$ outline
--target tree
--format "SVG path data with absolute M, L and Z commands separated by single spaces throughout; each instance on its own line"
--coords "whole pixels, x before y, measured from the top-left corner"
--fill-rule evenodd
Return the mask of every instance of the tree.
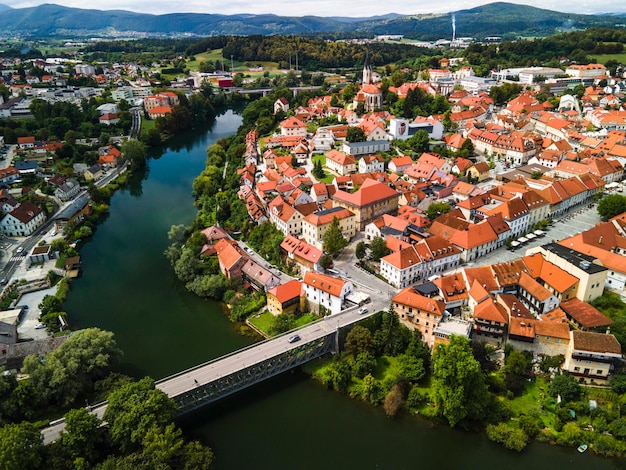
M 451 209 L 450 205 L 444 202 L 433 202 L 427 207 L 426 214 L 429 219 L 432 220 L 436 219 L 440 215 L 448 213 Z
M 319 261 L 319 265 L 325 270 L 331 267 L 333 263 L 333 259 L 331 255 L 329 253 L 325 253 L 320 257 Z
M 626 393 L 626 374 L 620 374 L 614 375 L 611 379 L 610 384 L 611 388 L 615 393 L 622 394 Z
M 427 151 L 428 149 L 430 138 L 428 134 L 425 130 L 421 129 L 414 134 L 410 139 L 408 139 L 407 143 L 415 152 L 419 153 Z
M 449 424 L 453 427 L 465 420 L 479 420 L 484 418 L 483 414 L 491 397 L 486 385 L 484 377 L 479 364 L 473 357 L 468 338 L 452 335 L 448 344 L 438 344 L 433 355 L 433 389 L 437 412 L 448 420 Z
M 362 352 L 355 357 L 354 362 L 352 367 L 352 371 L 355 376 L 359 378 L 363 378 L 367 375 L 373 373 L 377 365 L 377 361 L 375 357 L 372 353 L 366 352 Z
M 360 325 L 355 325 L 346 336 L 345 349 L 347 352 L 355 357 L 359 354 L 366 352 L 371 353 L 374 351 L 373 337 L 370 330 Z
M 34 424 L 26 422 L 19 424 L 8 424 L 0 428 L 0 470 L 27 469 L 37 468 L 42 463 L 43 438 L 39 430 Z
M 45 295 L 44 297 L 38 306 L 40 310 L 42 315 L 53 312 L 60 311 L 62 308 L 63 302 L 57 297 L 53 295 Z
M 490 440 L 502 444 L 505 448 L 519 452 L 520 452 L 525 448 L 528 443 L 528 437 L 523 430 L 511 428 L 504 423 L 501 423 L 496 425 L 489 424 L 486 428 L 487 435 Z
M 385 398 L 383 406 L 385 412 L 388 417 L 395 417 L 402 407 L 404 400 L 404 396 L 401 388 L 399 384 L 395 384 L 389 392 Z
M 378 354 L 383 354 L 393 356 L 403 353 L 406 349 L 407 343 L 408 329 L 401 324 L 391 304 L 388 310 L 383 312 L 380 326 L 376 331 L 374 337 L 374 341 Z
M 194 279 L 186 284 L 186 288 L 197 295 L 202 297 L 206 297 L 218 300 L 221 300 L 229 285 L 228 281 L 222 274 L 215 274 L 211 275 L 204 275 L 195 277 Z
M 112 442 L 124 452 L 136 450 L 144 441 L 149 431 L 156 427 L 161 430 L 171 423 L 176 414 L 176 404 L 163 392 L 154 388 L 154 381 L 148 377 L 136 382 L 124 385 L 109 395 L 107 409 L 104 415 L 103 419 L 109 423 L 109 430 Z
M 292 330 L 296 327 L 296 319 L 295 315 L 291 314 L 287 314 L 283 313 L 273 318 L 272 323 L 269 330 L 269 334 L 273 336 Z
M 598 204 L 597 210 L 600 216 L 604 219 L 609 219 L 614 217 L 626 211 L 626 196 L 618 194 L 614 194 L 603 197 Z
M 101 422 L 96 416 L 90 413 L 84 408 L 70 410 L 65 416 L 65 428 L 60 440 L 62 447 L 72 460 L 82 457 L 92 462 L 97 460 L 102 441 L 103 430 L 100 426 Z
M 391 250 L 387 246 L 385 241 L 382 237 L 374 237 L 370 243 L 370 256 L 373 261 L 379 261 L 383 257 L 391 253 Z
M 45 391 L 46 397 L 63 406 L 71 405 L 81 394 L 91 390 L 94 381 L 103 377 L 110 366 L 116 363 L 121 356 L 121 352 L 117 347 L 113 338 L 113 333 L 95 328 L 91 328 L 77 331 L 57 349 L 47 354 L 43 363 L 34 355 L 35 360 L 24 363 L 24 371 L 29 374 L 39 390 Z
M 124 160 L 130 163 L 130 168 L 133 169 L 140 168 L 145 166 L 147 157 L 147 149 L 146 145 L 142 142 L 136 139 L 130 139 L 122 144 L 121 149 L 122 156 Z
M 405 354 L 398 355 L 398 368 L 400 376 L 414 383 L 418 382 L 424 378 L 426 374 L 426 370 L 424 366 L 424 361 L 411 355 Z
M 460 157 L 467 158 L 471 158 L 474 156 L 475 150 L 472 141 L 468 138 L 466 138 L 462 144 L 460 150 L 459 148 L 458 156 Z
M 357 259 L 362 260 L 366 255 L 366 246 L 365 242 L 361 241 L 357 243 L 355 250 L 355 254 L 357 258 Z
M 346 136 L 346 141 L 350 143 L 361 142 L 365 142 L 366 138 L 365 132 L 360 127 L 354 126 L 350 126 L 347 131 Z
M 334 258 L 347 246 L 348 242 L 343 236 L 338 219 L 334 217 L 329 227 L 323 236 L 323 247 L 325 252 L 329 254 Z
M 564 402 L 568 402 L 576 400 L 579 396 L 581 392 L 581 388 L 580 386 L 574 377 L 568 374 L 560 374 L 562 375 L 557 375 L 553 378 L 548 387 L 548 391 L 552 397 L 556 397 L 560 395 Z

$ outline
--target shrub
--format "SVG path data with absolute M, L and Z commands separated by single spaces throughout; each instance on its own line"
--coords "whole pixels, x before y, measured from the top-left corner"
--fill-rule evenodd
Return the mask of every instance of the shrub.
M 494 425 L 490 424 L 486 428 L 487 435 L 489 439 L 502 445 L 508 449 L 520 452 L 525 448 L 528 443 L 529 439 L 523 430 L 509 427 L 506 423 L 499 423 L 501 424 Z

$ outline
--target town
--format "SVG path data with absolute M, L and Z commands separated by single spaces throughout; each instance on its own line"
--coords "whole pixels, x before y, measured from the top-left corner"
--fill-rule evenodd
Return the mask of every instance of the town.
M 173 226 L 166 256 L 190 292 L 229 303 L 231 316 L 266 338 L 289 332 L 288 342 L 295 346 L 308 340 L 296 327 L 356 313 L 364 322 L 385 311 L 420 338 L 430 355 L 441 345 L 455 345 L 458 337 L 487 349 L 491 360 L 504 367 L 506 350 L 525 351 L 534 369 L 549 358 L 561 357 L 549 373 L 574 378 L 577 384 L 608 388 L 623 366 L 621 325 L 602 312 L 598 300 L 626 301 L 626 192 L 623 184 L 626 155 L 626 120 L 621 67 L 613 72 L 600 63 L 569 63 L 560 68 L 534 66 L 493 70 L 488 77 L 478 77 L 470 64 L 453 49 L 432 68 L 387 72 L 373 66 L 366 51 L 363 68 L 351 83 L 345 76 L 320 73 L 322 84 L 305 83 L 298 67 L 276 72 L 281 87 L 271 87 L 263 70 L 193 71 L 162 84 L 157 77 L 158 64 L 118 63 L 86 64 L 77 60 L 0 58 L 0 119 L 10 122 L 46 122 L 46 126 L 1 126 L 0 157 L 3 310 L 1 316 L 3 366 L 19 370 L 27 354 L 51 352 L 65 340 L 51 335 L 72 324 L 54 300 L 60 279 L 77 277 L 82 267 L 76 244 L 92 235 L 112 193 L 147 155 L 147 145 L 159 146 L 181 121 L 210 114 L 191 105 L 247 99 L 257 113 L 239 146 L 207 148 L 207 167 L 192 185 L 199 215 L 193 227 Z M 87 118 L 73 122 L 70 109 L 81 109 Z

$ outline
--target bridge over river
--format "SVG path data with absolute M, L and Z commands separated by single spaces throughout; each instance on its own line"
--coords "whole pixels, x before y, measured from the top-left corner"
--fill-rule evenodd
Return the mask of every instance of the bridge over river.
M 321 320 L 284 334 L 261 342 L 183 371 L 157 381 L 155 385 L 177 403 L 180 415 L 190 412 L 243 389 L 329 353 L 338 351 L 340 330 L 353 324 L 377 311 L 387 309 L 389 300 L 382 295 L 367 305 L 369 312 L 365 314 L 359 314 L 358 307 L 353 307 L 338 314 L 325 317 Z M 51 422 L 49 427 L 42 430 L 45 444 L 51 443 L 59 437 L 65 426 L 64 418 Z M 107 402 L 92 406 L 89 410 L 100 419 L 104 418 Z M 298 341 L 290 342 L 289 338 L 296 334 L 300 337 Z

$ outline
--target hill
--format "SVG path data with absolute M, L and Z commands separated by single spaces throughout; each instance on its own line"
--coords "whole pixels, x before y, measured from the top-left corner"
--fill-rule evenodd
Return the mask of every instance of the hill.
M 544 36 L 565 30 L 580 29 L 596 26 L 613 27 L 624 20 L 618 16 L 607 15 L 603 16 L 569 14 L 520 5 L 499 2 L 479 7 L 445 14 L 404 16 L 393 14 L 367 18 L 347 18 L 343 17 L 327 18 L 311 16 L 297 17 L 286 17 L 274 15 L 226 15 L 183 13 L 159 15 L 144 14 L 118 10 L 107 11 L 72 8 L 47 3 L 36 7 L 13 9 L 1 4 L 0 29 L 5 34 L 16 34 L 30 36 L 98 36 L 119 37 L 133 35 L 167 36 L 194 35 L 205 36 L 218 35 L 283 34 L 307 35 L 316 34 L 333 34 L 339 36 L 370 36 L 376 34 L 402 34 L 410 38 L 435 39 L 452 36 L 452 14 L 456 19 L 457 36 L 479 37 L 498 35 Z

